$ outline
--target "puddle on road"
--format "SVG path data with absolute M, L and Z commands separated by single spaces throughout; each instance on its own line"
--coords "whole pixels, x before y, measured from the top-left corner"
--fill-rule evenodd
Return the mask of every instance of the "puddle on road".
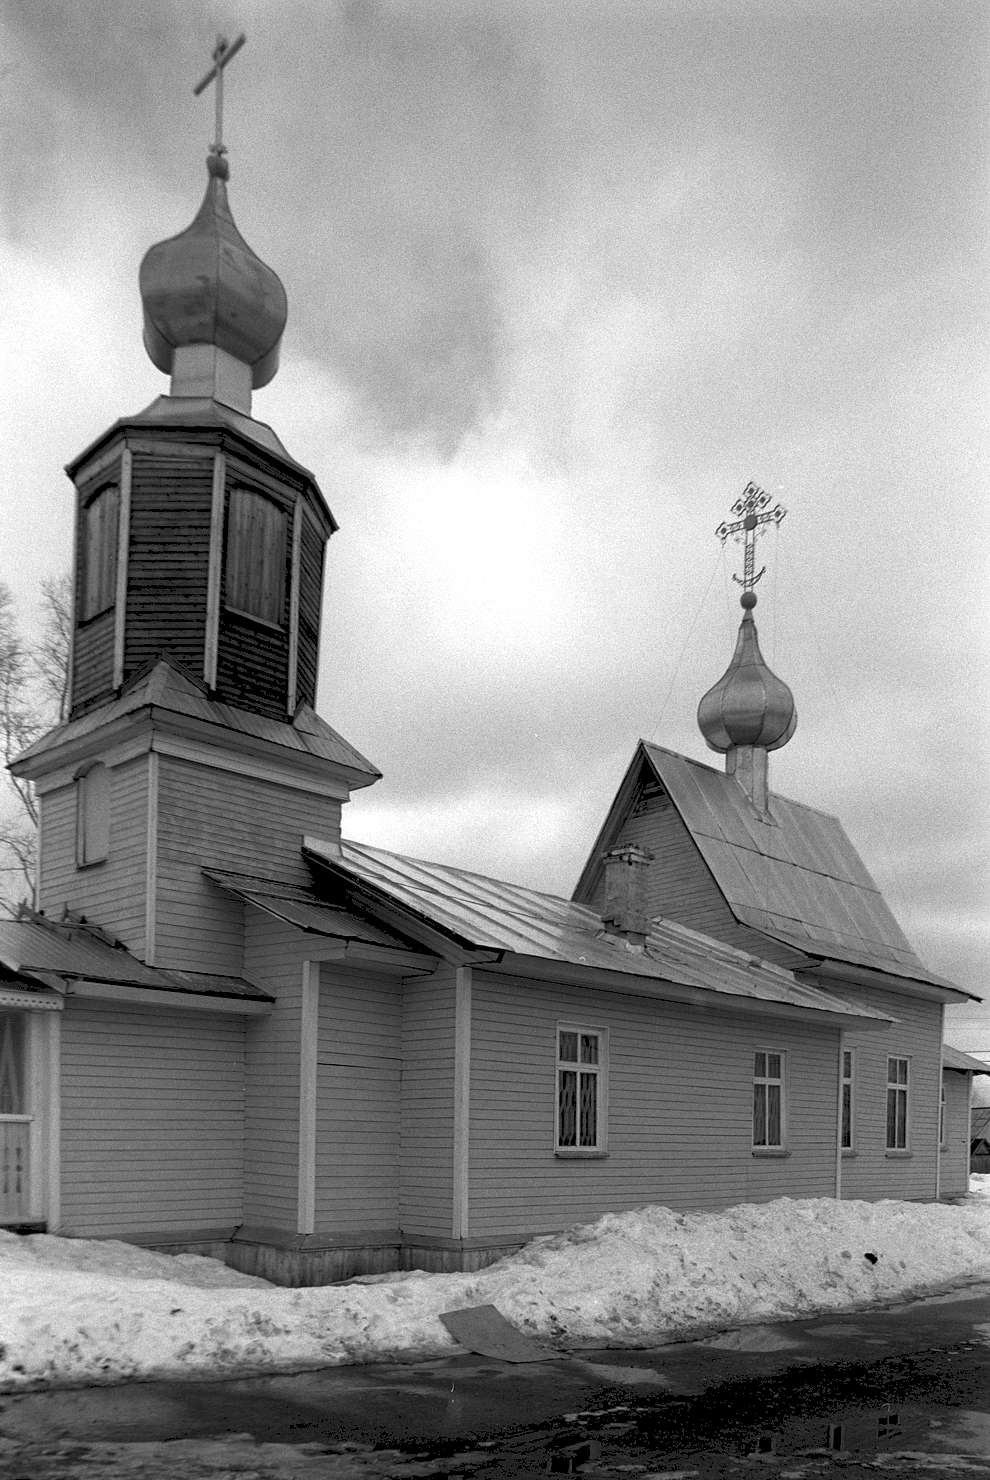
M 892 1475 L 990 1475 L 990 1367 L 982 1342 L 951 1350 L 922 1352 L 873 1364 L 805 1368 L 721 1385 L 698 1397 L 660 1400 L 567 1415 L 571 1426 L 548 1447 L 545 1463 L 551 1473 L 580 1473 L 653 1480 L 678 1474 L 713 1478 L 749 1472 L 752 1465 L 771 1465 L 770 1473 L 795 1480 L 869 1469 Z M 599 1441 L 600 1458 L 567 1468 L 568 1455 L 578 1456 L 580 1439 Z

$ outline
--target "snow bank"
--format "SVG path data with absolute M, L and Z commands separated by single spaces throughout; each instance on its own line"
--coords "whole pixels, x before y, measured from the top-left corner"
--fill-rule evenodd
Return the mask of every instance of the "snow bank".
M 990 1195 L 989 1178 L 958 1206 L 782 1200 L 709 1214 L 679 1214 L 660 1206 L 614 1215 L 540 1239 L 480 1273 L 469 1275 L 399 1275 L 338 1286 L 289 1291 L 234 1272 L 211 1260 L 151 1254 L 123 1244 L 0 1235 L 0 1391 L 166 1376 L 217 1376 L 444 1354 L 458 1349 L 437 1318 L 441 1311 L 492 1302 L 516 1325 L 562 1347 L 651 1345 L 743 1324 L 887 1303 L 969 1283 L 990 1282 Z

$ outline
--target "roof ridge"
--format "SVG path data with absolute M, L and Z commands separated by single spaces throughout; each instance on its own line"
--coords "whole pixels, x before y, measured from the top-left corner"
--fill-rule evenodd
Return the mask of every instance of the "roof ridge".
M 706 771 L 726 782 L 732 779 L 724 770 L 655 742 L 641 738 L 640 744 L 648 750 L 658 751 L 684 763 Z M 771 790 L 768 794 L 769 802 L 778 801 L 828 819 L 846 831 L 838 814 L 778 791 Z

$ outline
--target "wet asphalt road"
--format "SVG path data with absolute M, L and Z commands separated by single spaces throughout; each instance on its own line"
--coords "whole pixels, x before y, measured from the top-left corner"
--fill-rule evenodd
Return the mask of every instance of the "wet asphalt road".
M 775 1474 L 792 1477 L 870 1474 L 981 1475 L 990 1478 L 990 1287 L 980 1287 L 894 1309 L 744 1328 L 707 1339 L 642 1350 L 582 1352 L 539 1364 L 510 1364 L 468 1354 L 424 1363 L 332 1368 L 306 1373 L 218 1382 L 155 1383 L 0 1396 L 0 1477 L 9 1480 L 88 1480 L 94 1476 L 205 1477 L 383 1475 L 525 1477 L 557 1472 L 620 1476 Z

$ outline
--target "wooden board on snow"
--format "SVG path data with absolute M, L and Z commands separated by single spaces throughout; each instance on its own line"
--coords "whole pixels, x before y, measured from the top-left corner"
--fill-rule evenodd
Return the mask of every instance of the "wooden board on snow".
M 491 1303 L 480 1306 L 460 1309 L 440 1314 L 439 1319 L 455 1340 L 472 1352 L 502 1361 L 519 1363 L 540 1362 L 552 1359 L 558 1354 L 513 1326 Z

